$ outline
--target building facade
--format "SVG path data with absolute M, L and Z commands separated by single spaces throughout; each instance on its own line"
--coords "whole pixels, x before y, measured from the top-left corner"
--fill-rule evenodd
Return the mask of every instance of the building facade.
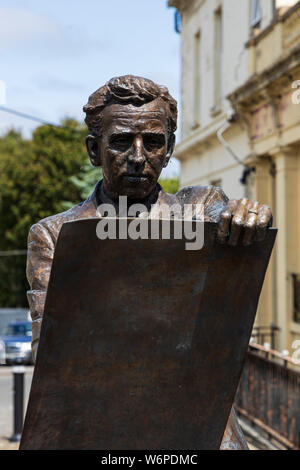
M 300 1 L 287 0 L 169 0 L 169 5 L 177 8 L 181 16 L 182 91 L 181 96 L 182 118 L 181 140 L 176 148 L 176 156 L 181 162 L 180 186 L 210 184 L 221 186 L 230 198 L 246 197 L 270 205 L 274 215 L 274 223 L 279 229 L 276 243 L 259 303 L 256 326 L 277 325 L 280 329 L 277 335 L 276 348 L 289 350 L 292 355 L 296 339 L 300 339 L 300 129 Z

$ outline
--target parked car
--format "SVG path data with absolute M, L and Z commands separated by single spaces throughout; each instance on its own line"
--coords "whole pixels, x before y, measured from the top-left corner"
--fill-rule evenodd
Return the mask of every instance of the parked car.
M 5 332 L 0 339 L 1 342 L 5 344 L 5 360 L 6 364 L 32 364 L 33 362 L 31 349 L 32 333 L 31 322 L 27 321 L 19 322 L 15 321 L 8 324 Z

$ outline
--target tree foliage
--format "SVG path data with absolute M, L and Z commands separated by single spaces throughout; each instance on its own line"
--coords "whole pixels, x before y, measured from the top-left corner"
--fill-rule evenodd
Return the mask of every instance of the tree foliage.
M 179 181 L 178 177 L 177 177 L 173 176 L 175 177 L 165 178 L 161 178 L 160 177 L 159 182 L 165 192 L 171 194 L 175 194 L 179 189 Z
M 72 181 L 71 177 L 80 173 L 86 162 L 86 155 L 85 142 L 86 128 L 70 118 L 62 121 L 62 128 L 56 128 L 48 125 L 38 126 L 30 140 L 24 139 L 21 134 L 13 130 L 10 131 L 0 139 L 0 251 L 14 250 L 18 249 L 23 250 L 27 248 L 27 237 L 30 226 L 45 217 L 65 210 L 64 202 L 69 201 L 74 205 L 81 200 L 80 190 Z M 6 307 L 27 306 L 26 291 L 28 287 L 25 274 L 26 256 L 0 256 L 0 307 Z
M 101 168 L 92 166 L 91 161 L 87 158 L 79 173 L 70 177 L 70 180 L 74 186 L 78 189 L 80 196 L 81 200 L 86 200 L 93 190 L 98 181 L 102 178 L 102 173 Z M 64 204 L 67 209 L 73 206 L 72 202 L 69 201 Z

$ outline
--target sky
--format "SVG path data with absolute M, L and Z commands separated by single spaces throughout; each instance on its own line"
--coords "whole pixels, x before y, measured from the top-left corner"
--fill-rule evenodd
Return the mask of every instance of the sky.
M 129 74 L 147 77 L 162 85 L 167 86 L 172 96 L 179 102 L 180 84 L 180 35 L 174 31 L 174 8 L 168 8 L 166 0 L 53 0 L 49 2 L 37 0 L 0 0 L 0 96 L 1 104 L 18 111 L 39 117 L 49 122 L 59 123 L 64 117 L 74 117 L 80 121 L 84 119 L 82 108 L 87 101 L 89 95 L 114 76 Z M 22 131 L 25 137 L 29 137 L 36 123 L 0 111 L 0 134 L 13 126 Z M 174 158 L 165 172 L 165 177 L 179 172 L 179 164 Z

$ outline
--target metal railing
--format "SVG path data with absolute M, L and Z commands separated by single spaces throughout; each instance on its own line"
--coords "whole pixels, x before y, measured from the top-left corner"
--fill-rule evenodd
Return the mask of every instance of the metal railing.
M 271 344 L 271 349 L 275 349 L 276 340 L 277 338 L 277 334 L 280 330 L 280 328 L 273 324 L 268 325 L 270 326 L 254 326 L 251 336 L 255 341 L 256 344 L 265 345 L 263 344 L 267 341 Z
M 266 432 L 271 437 L 280 442 L 289 449 L 300 449 L 300 365 L 290 357 L 285 356 L 276 351 L 269 349 L 257 344 L 250 344 L 235 401 L 235 407 L 236 411 Z

